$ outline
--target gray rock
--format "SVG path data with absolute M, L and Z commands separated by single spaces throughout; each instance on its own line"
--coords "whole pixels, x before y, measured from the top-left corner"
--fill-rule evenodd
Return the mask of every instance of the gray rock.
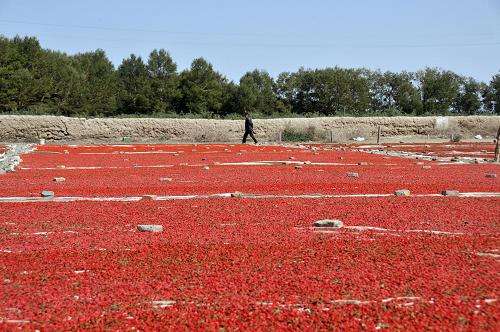
M 64 182 L 66 179 L 63 177 L 55 177 L 53 180 L 54 182 L 59 183 Z
M 348 177 L 359 178 L 359 174 L 356 172 L 348 172 L 347 175 Z
M 158 197 L 155 195 L 143 195 L 141 199 L 141 200 L 148 201 L 152 201 L 156 199 Z
M 231 197 L 236 198 L 243 198 L 244 194 L 240 192 L 233 192 L 235 193 L 231 193 Z
M 162 232 L 163 230 L 163 226 L 161 225 L 138 225 L 137 227 L 138 231 L 145 232 Z
M 487 173 L 486 176 L 486 178 L 495 178 L 498 176 L 494 173 Z
M 410 190 L 404 189 L 400 189 L 402 190 L 396 190 L 394 194 L 397 196 L 410 196 L 411 194 Z
M 457 196 L 459 195 L 459 191 L 455 190 L 445 190 L 440 193 L 444 196 Z
M 41 192 L 41 196 L 44 197 L 54 197 L 54 192 L 52 191 L 45 190 Z
M 333 219 L 326 219 L 322 220 L 319 220 L 314 222 L 313 225 L 315 227 L 322 227 L 335 228 L 339 228 L 343 227 L 343 223 L 341 220 Z

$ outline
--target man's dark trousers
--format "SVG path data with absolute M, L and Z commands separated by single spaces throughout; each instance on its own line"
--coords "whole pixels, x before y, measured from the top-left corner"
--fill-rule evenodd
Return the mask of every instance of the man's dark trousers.
M 254 143 L 257 143 L 257 141 L 252 131 L 245 131 L 243 138 L 242 143 L 246 143 L 246 140 L 249 134 L 252 139 L 253 139 Z

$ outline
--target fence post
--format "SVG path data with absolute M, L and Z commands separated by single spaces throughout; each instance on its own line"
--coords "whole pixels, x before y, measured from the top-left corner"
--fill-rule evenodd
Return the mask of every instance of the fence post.
M 377 140 L 377 144 L 380 144 L 381 128 L 380 124 L 378 127 Z
M 500 163 L 500 141 L 499 143 L 500 137 L 500 125 L 496 136 L 495 159 L 493 160 L 498 163 L 499 161 Z
M 283 131 L 279 130 L 277 136 L 277 141 L 281 143 L 282 141 L 282 132 Z
M 330 143 L 333 143 L 334 141 L 334 134 L 333 130 L 330 130 Z

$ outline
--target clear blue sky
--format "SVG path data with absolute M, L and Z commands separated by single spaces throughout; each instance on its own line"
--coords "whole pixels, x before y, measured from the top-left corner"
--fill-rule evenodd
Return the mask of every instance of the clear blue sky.
M 429 66 L 436 66 L 485 81 L 500 70 L 500 0 L 248 0 L 143 0 L 139 1 L 117 0 L 0 0 L 0 33 L 9 37 L 20 35 L 37 36 L 45 48 L 61 50 L 70 54 L 103 48 L 115 65 L 119 65 L 122 59 L 132 53 L 146 57 L 153 48 L 165 48 L 170 52 L 180 69 L 187 68 L 195 57 L 203 56 L 212 63 L 217 70 L 237 81 L 244 72 L 257 68 L 267 70 L 274 76 L 283 71 L 294 71 L 300 67 L 319 68 L 328 66 L 357 67 L 395 71 L 420 69 Z

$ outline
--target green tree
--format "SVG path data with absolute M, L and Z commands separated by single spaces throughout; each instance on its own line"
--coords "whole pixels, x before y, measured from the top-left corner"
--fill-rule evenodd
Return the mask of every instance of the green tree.
M 445 71 L 433 68 L 428 68 L 417 73 L 417 78 L 420 84 L 422 96 L 423 109 L 423 113 L 430 114 L 447 114 L 453 110 L 454 102 L 459 95 L 460 81 L 460 77 L 456 74 L 450 71 Z
M 150 82 L 148 78 L 148 72 L 146 66 L 141 58 L 133 54 L 128 58 L 123 60 L 122 64 L 118 67 L 118 75 L 120 87 L 119 108 L 122 113 L 129 114 L 137 113 L 140 114 L 147 114 L 153 112 L 148 98 L 150 94 Z
M 271 115 L 276 112 L 277 97 L 274 91 L 274 81 L 268 73 L 264 71 L 255 70 L 247 73 L 240 79 L 238 99 L 241 112 L 242 111 L 254 111 L 261 114 Z
M 170 54 L 163 49 L 158 50 L 154 49 L 150 54 L 148 59 L 147 68 L 150 85 L 150 100 L 151 106 L 154 112 L 175 112 L 175 101 L 180 98 L 179 81 L 179 76 L 177 73 L 177 66 L 171 57 Z
M 487 112 L 499 114 L 500 116 L 500 73 L 495 75 L 494 75 L 489 85 L 484 84 L 482 91 L 482 100 L 484 108 Z
M 182 72 L 180 76 L 180 84 L 181 96 L 179 102 L 179 110 L 185 114 L 193 114 L 206 116 L 210 117 L 214 115 L 221 115 L 223 109 L 225 98 L 225 86 L 228 84 L 227 79 L 213 69 L 212 65 L 202 58 L 197 58 L 192 63 L 190 69 Z
M 461 114 L 470 115 L 475 114 L 479 112 L 481 108 L 481 97 L 480 84 L 471 78 L 467 78 L 462 81 L 460 92 L 456 99 L 455 108 L 456 112 Z
M 4 112 L 21 111 L 38 102 L 33 92 L 36 87 L 35 80 L 31 71 L 34 61 L 39 57 L 42 52 L 40 45 L 36 38 L 30 37 L 21 38 L 17 36 L 11 40 L 0 36 L 0 111 Z
M 292 111 L 299 112 L 294 108 L 294 104 L 297 98 L 298 89 L 297 84 L 297 75 L 289 72 L 284 72 L 279 74 L 276 80 L 275 87 L 275 93 L 277 100 L 277 107 L 281 113 L 291 113 Z
M 357 115 L 362 114 L 370 108 L 370 101 L 369 80 L 364 74 L 364 70 L 354 69 L 345 69 L 336 67 L 334 68 L 318 69 L 313 71 L 309 70 L 299 70 L 297 79 L 298 83 L 297 100 L 297 107 L 302 108 L 305 113 L 318 113 L 329 116 L 336 115 Z
M 95 50 L 97 51 L 79 54 L 74 57 L 75 65 L 79 74 L 83 79 L 80 92 L 83 100 L 79 111 L 82 115 L 89 116 L 105 115 L 106 116 L 113 115 L 116 110 L 117 105 L 118 81 L 114 68 L 103 50 Z
M 400 73 L 387 72 L 383 73 L 377 72 L 367 72 L 370 82 L 370 89 L 372 96 L 372 110 L 375 112 L 381 112 L 385 113 L 395 111 L 396 113 L 409 114 L 420 114 L 422 111 L 421 95 L 418 89 L 413 83 L 415 76 L 413 73 L 404 72 Z

